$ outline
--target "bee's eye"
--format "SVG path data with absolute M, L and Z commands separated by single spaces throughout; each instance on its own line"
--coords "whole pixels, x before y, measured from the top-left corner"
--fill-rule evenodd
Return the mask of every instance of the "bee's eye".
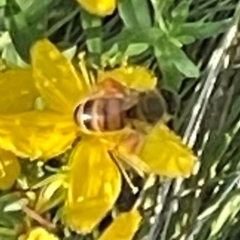
M 145 96 L 139 101 L 142 101 L 141 105 L 140 103 L 141 108 L 141 112 L 142 110 L 144 116 L 147 116 L 148 121 L 153 123 L 158 121 L 163 115 L 166 110 L 165 102 L 161 95 L 160 95 L 156 93 L 151 93 L 153 94 L 145 94 Z

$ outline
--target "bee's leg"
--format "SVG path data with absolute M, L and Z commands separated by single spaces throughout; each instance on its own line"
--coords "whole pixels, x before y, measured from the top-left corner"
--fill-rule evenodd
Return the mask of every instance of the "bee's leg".
M 123 176 L 126 181 L 131 189 L 133 193 L 134 194 L 138 192 L 138 188 L 134 186 L 134 185 L 126 172 L 123 166 L 122 165 L 121 160 L 120 162 L 118 158 L 115 154 L 114 151 L 109 151 L 109 154 L 112 159 L 116 164 Z
M 118 148 L 117 148 L 119 152 L 130 154 L 134 154 L 137 153 L 142 144 L 144 140 L 144 136 L 136 130 L 132 130 L 128 132 L 127 132 L 121 137 Z
M 122 138 L 119 143 L 119 145 L 116 149 L 117 155 L 121 161 L 128 165 L 130 167 L 134 169 L 139 176 L 144 177 L 144 173 L 148 173 L 149 172 L 149 168 L 137 155 L 144 141 L 144 136 L 138 132 L 136 131 L 131 131 L 130 133 L 126 133 Z

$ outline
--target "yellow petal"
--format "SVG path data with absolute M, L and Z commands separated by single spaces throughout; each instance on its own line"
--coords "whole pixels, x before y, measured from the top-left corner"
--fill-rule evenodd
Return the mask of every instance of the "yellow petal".
M 30 111 L 32 112 L 21 113 L 23 114 L 10 115 L 4 116 L 0 115 L 0 145 L 3 149 L 11 151 L 17 155 L 17 156 L 26 157 L 33 159 L 38 158 L 50 158 L 58 155 L 66 151 L 71 145 L 76 136 L 77 129 L 75 125 L 70 116 L 61 115 L 50 111 Z
M 4 72 L 0 72 L 0 104 L 1 102 L 0 114 L 18 113 L 23 111 L 27 111 L 33 108 L 34 101 L 38 96 L 39 94 L 34 84 L 34 81 L 32 75 L 32 69 L 14 69 L 16 70 L 11 70 Z
M 121 66 L 121 67 L 108 71 L 99 71 L 98 76 L 98 81 L 100 82 L 104 80 L 109 78 L 114 79 L 114 80 L 119 82 L 125 86 L 129 88 L 135 89 L 137 91 L 141 91 L 139 92 L 150 90 L 156 87 L 157 81 L 156 77 L 147 68 L 139 66 Z
M 120 192 L 121 186 L 121 177 L 117 167 L 108 154 L 104 144 L 100 142 L 97 138 L 85 137 L 77 146 L 71 156 L 71 162 L 69 176 L 69 181 L 68 194 L 66 208 L 66 221 L 68 225 L 76 231 L 83 233 L 88 233 L 98 224 L 113 206 Z
M 51 42 L 46 39 L 38 41 L 31 50 L 33 73 L 36 85 L 39 91 L 45 99 L 49 107 L 54 110 L 61 113 L 64 112 L 72 112 L 77 104 L 81 99 L 85 93 L 85 85 L 84 78 L 79 78 L 79 74 L 77 74 L 73 66 L 69 60 L 64 56 L 61 53 Z
M 20 173 L 20 166 L 17 157 L 12 153 L 8 151 L 3 151 L 5 150 L 0 149 L 0 189 L 3 190 L 9 189 L 13 185 L 15 181 L 18 177 Z
M 59 238 L 45 230 L 45 229 L 41 227 L 36 227 L 38 228 L 31 229 L 27 235 L 22 239 L 26 240 L 59 240 Z
M 150 132 L 146 138 L 145 142 L 139 154 L 139 156 L 150 168 L 153 172 L 161 175 L 169 177 L 188 177 L 192 172 L 194 166 L 196 162 L 196 158 L 192 152 L 187 146 L 183 144 L 180 138 L 166 126 L 161 123 L 155 126 Z
M 98 240 L 129 240 L 133 239 L 135 233 L 138 229 L 140 224 L 141 218 L 140 214 L 136 209 L 132 211 L 120 214 L 111 224 L 103 233 Z
M 117 1 L 115 0 L 77 0 L 84 9 L 89 12 L 96 15 L 103 16 L 109 15 L 112 14 L 116 7 Z

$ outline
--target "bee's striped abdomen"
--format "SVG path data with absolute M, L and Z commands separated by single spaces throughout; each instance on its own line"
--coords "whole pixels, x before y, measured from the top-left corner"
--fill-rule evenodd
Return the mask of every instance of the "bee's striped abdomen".
M 125 111 L 123 109 L 123 99 L 119 98 L 99 98 L 95 99 L 89 100 L 82 104 L 78 106 L 75 112 L 75 120 L 77 124 L 84 127 L 88 130 L 93 131 L 114 131 L 123 129 L 125 127 L 125 123 L 124 119 L 125 115 Z

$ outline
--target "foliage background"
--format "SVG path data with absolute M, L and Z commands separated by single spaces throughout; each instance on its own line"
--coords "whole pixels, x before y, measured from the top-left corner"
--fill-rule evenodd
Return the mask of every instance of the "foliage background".
M 130 62 L 146 65 L 152 69 L 158 74 L 160 81 L 159 86 L 178 92 L 181 100 L 181 104 L 178 112 L 170 124 L 199 155 L 200 169 L 196 175 L 185 181 L 156 180 L 155 184 L 146 187 L 146 191 L 137 198 L 141 198 L 144 217 L 144 223 L 134 239 L 167 240 L 171 239 L 238 240 L 240 235 L 239 224 L 240 197 L 239 186 L 239 160 L 240 156 L 239 145 L 240 110 L 239 105 L 239 74 L 238 23 L 240 12 L 237 0 L 193 0 L 176 1 L 172 0 L 121 0 L 113 15 L 102 18 L 88 13 L 81 9 L 75 0 L 44 0 L 40 1 L 24 0 L 0 0 L 0 47 L 2 59 L 13 67 L 22 66 L 29 62 L 29 49 L 32 43 L 38 39 L 48 37 L 71 57 L 78 51 L 85 50 L 89 52 L 89 61 L 115 66 L 120 63 L 123 56 L 130 56 Z M 15 235 L 22 220 L 22 216 L 14 203 L 20 199 L 15 192 L 1 192 L 0 197 L 0 239 L 14 239 Z M 21 180 L 27 191 L 29 185 L 37 182 L 36 176 L 42 171 L 41 167 L 29 163 L 22 166 L 26 177 Z M 118 203 L 125 210 L 136 199 L 126 186 Z M 61 236 L 65 239 L 94 239 L 94 234 L 85 237 L 72 234 L 68 236 Z M 137 179 L 136 184 L 141 186 L 145 184 Z M 238 28 L 236 32 L 228 31 L 234 27 Z M 5 211 L 7 207 L 11 209 L 11 213 Z M 48 167 L 53 167 L 54 163 L 50 162 Z M 153 218 L 157 220 L 152 224 Z

